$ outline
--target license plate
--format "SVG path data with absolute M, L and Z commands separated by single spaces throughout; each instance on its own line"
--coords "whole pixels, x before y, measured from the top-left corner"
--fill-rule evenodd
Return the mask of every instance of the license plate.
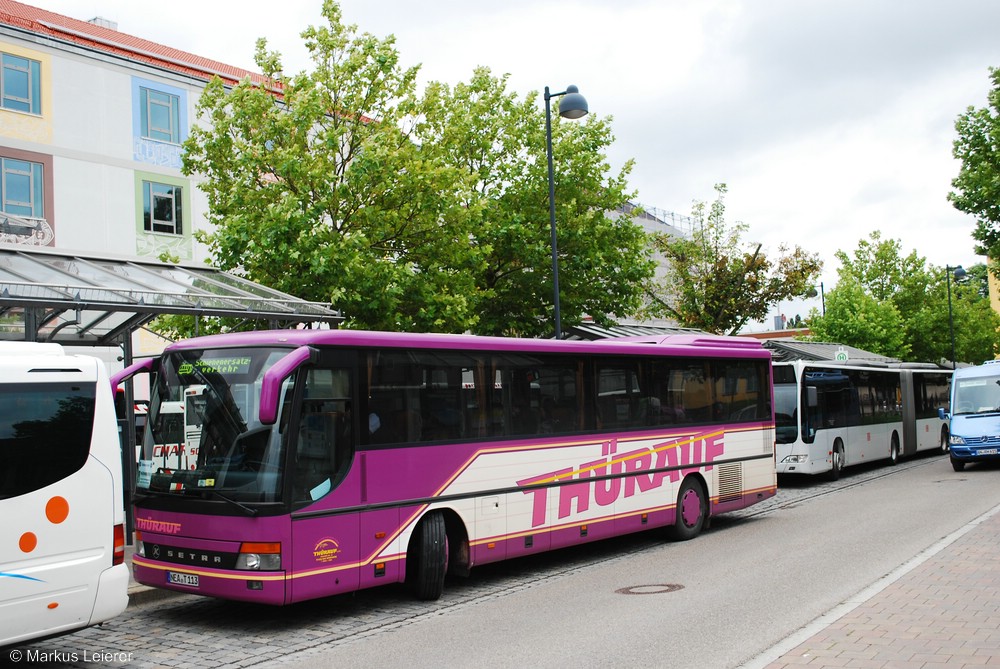
M 979 449 L 978 452 L 979 455 L 994 455 L 998 453 L 998 448 L 987 448 L 985 449 Z
M 199 587 L 199 576 L 194 574 L 181 573 L 175 572 L 167 572 L 168 583 L 194 587 Z

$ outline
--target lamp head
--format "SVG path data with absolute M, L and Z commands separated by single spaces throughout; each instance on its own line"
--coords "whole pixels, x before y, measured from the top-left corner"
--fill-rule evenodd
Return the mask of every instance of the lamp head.
M 578 91 L 578 87 L 574 85 L 568 85 L 566 91 L 559 103 L 559 115 L 568 119 L 577 119 L 586 115 L 589 111 L 587 101 Z
M 955 266 L 953 275 L 955 280 L 960 280 L 964 279 L 967 275 L 967 271 L 960 265 L 956 267 Z

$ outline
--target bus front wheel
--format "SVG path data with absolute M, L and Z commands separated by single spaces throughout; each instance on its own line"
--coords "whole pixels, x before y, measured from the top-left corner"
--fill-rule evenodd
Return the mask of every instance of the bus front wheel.
M 421 521 L 410 540 L 407 556 L 407 581 L 417 599 L 426 600 L 438 600 L 443 592 L 448 559 L 448 543 L 445 520 L 441 512 L 431 512 Z
M 954 471 L 956 472 L 960 472 L 964 470 L 966 462 L 956 459 L 952 454 L 950 457 L 950 461 Z
M 890 459 L 890 465 L 898 465 L 900 458 L 900 448 L 898 436 L 894 433 L 891 440 L 889 461 Z
M 708 513 L 708 503 L 703 487 L 695 477 L 691 476 L 683 480 L 677 499 L 674 524 L 670 529 L 671 538 L 678 541 L 685 541 L 695 538 L 705 526 Z
M 835 481 L 839 479 L 844 466 L 844 447 L 842 442 L 838 439 L 837 439 L 834 444 L 831 454 L 831 469 L 828 474 L 829 480 Z

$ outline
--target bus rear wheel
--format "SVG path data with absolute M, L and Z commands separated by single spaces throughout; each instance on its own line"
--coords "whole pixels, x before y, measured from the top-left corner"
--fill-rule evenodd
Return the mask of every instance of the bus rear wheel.
M 898 436 L 894 433 L 891 440 L 890 453 L 890 465 L 898 465 L 900 458 L 900 448 Z
M 708 505 L 706 495 L 702 486 L 695 477 L 689 476 L 683 482 L 679 491 L 675 511 L 675 521 L 669 532 L 671 539 L 678 541 L 685 541 L 695 538 L 705 526 L 708 513 Z
M 423 600 L 438 600 L 443 592 L 448 563 L 448 543 L 445 520 L 442 512 L 431 512 L 422 519 L 410 540 L 407 556 L 407 571 L 406 580 L 416 598 Z

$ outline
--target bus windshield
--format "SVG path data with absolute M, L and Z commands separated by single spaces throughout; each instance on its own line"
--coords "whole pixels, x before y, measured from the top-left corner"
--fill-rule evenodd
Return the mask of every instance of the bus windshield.
M 165 356 L 153 389 L 137 479 L 137 489 L 172 494 L 203 493 L 243 502 L 279 502 L 282 488 L 281 463 L 283 445 L 279 427 L 261 424 L 258 413 L 262 374 L 277 360 L 289 352 L 285 348 L 247 348 L 243 349 L 194 350 L 177 351 Z M 290 391 L 291 381 L 287 380 L 282 391 L 283 397 Z
M 793 383 L 775 383 L 774 387 L 776 442 L 781 443 L 794 443 L 798 438 L 797 405 L 797 385 Z
M 956 379 L 953 411 L 954 415 L 962 415 L 992 413 L 1000 413 L 1000 373 L 994 376 L 979 376 Z

